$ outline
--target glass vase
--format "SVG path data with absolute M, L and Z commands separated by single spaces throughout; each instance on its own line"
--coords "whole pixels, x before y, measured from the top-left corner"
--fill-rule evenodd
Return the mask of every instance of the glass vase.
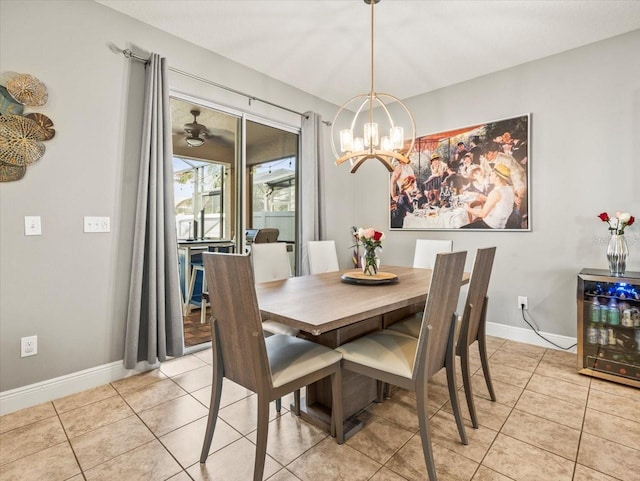
M 625 238 L 623 234 L 612 234 L 607 247 L 607 257 L 609 264 L 610 276 L 624 276 L 626 268 L 626 260 L 628 253 L 628 247 Z
M 361 262 L 362 270 L 365 275 L 376 275 L 379 269 L 380 264 L 380 260 L 376 253 L 376 248 L 370 249 L 365 248 L 364 253 L 361 258 Z

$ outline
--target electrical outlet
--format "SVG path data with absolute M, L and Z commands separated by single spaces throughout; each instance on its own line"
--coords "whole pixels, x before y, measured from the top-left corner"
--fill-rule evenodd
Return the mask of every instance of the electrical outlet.
M 524 310 L 528 310 L 528 298 L 524 296 L 518 296 L 518 303 L 517 307 L 519 310 L 523 308 L 521 307 L 524 306 Z
M 26 357 L 35 355 L 38 353 L 37 340 L 37 335 L 33 335 L 35 336 L 30 336 L 21 338 L 21 357 Z

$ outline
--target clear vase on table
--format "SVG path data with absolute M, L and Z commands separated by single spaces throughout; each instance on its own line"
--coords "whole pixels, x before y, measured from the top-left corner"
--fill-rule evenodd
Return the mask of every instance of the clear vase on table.
M 376 253 L 376 248 L 369 249 L 365 247 L 364 254 L 361 258 L 361 263 L 363 274 L 368 275 L 376 275 L 379 269 L 380 264 L 380 260 Z
M 607 247 L 607 257 L 609 264 L 610 276 L 620 277 L 625 275 L 626 265 L 626 261 L 628 254 L 628 247 L 625 239 L 624 234 L 612 234 Z

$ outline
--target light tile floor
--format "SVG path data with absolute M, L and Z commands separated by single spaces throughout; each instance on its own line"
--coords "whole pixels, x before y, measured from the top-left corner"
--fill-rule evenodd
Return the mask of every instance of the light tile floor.
M 211 372 L 211 350 L 168 361 L 159 369 L 0 417 L 0 481 L 117 480 L 181 481 L 194 480 L 244 481 L 252 479 L 255 435 L 255 395 L 228 380 L 224 382 L 221 409 L 208 461 L 204 466 L 198 463 L 209 401 Z M 467 420 L 468 447 L 459 442 L 448 398 L 444 373 L 437 374 L 431 382 L 429 405 L 435 460 L 440 481 L 608 481 L 613 480 L 640 481 L 640 390 L 576 374 L 576 355 L 490 337 L 491 365 L 498 402 L 490 402 L 477 355 L 472 360 L 474 396 L 481 426 L 475 431 Z M 322 432 L 286 411 L 291 399 L 283 399 L 283 414 L 279 415 L 272 408 L 264 479 L 271 481 L 325 481 L 329 480 L 414 481 L 427 479 L 418 430 L 414 394 L 394 388 L 391 399 L 371 406 L 361 415 L 365 427 L 342 446 Z M 463 393 L 460 400 L 466 414 L 466 406 Z

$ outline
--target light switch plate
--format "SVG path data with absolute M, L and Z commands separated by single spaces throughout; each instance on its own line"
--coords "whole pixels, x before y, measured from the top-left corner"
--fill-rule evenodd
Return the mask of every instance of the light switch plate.
M 84 233 L 101 233 L 110 232 L 110 217 L 102 217 L 84 216 Z
M 41 216 L 24 216 L 25 236 L 37 236 L 42 235 L 41 220 Z

